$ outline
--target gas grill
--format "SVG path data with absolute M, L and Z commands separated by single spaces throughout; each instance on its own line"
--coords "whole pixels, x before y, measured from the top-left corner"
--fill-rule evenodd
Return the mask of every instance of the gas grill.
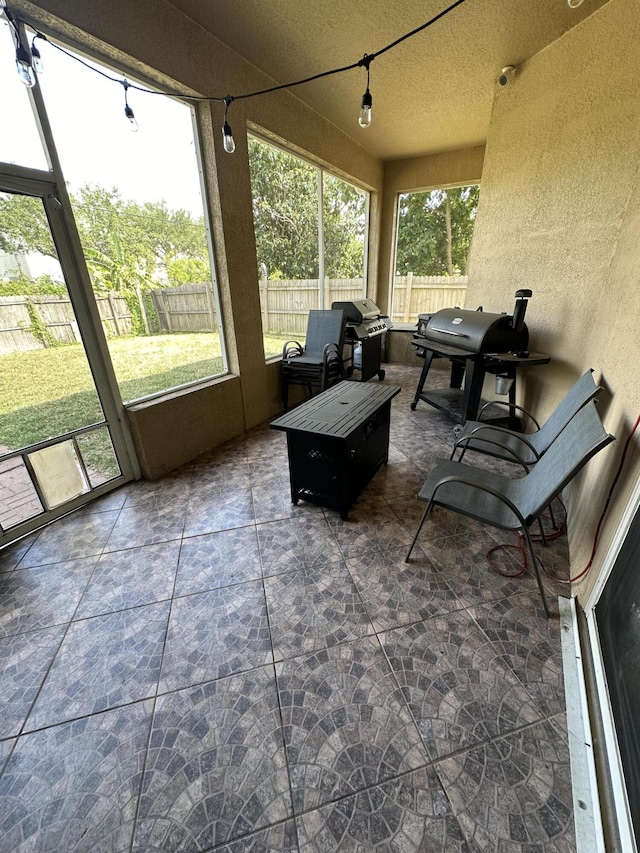
M 505 423 L 513 430 L 522 426 L 515 413 L 517 371 L 520 367 L 547 364 L 550 360 L 550 355 L 528 352 L 529 332 L 524 321 L 528 300 L 532 295 L 531 290 L 517 290 L 513 315 L 488 313 L 479 308 L 476 312 L 454 308 L 441 310 L 431 315 L 419 315 L 418 330 L 411 341 L 418 356 L 424 358 L 424 364 L 411 408 L 415 410 L 418 402 L 423 401 L 444 411 L 459 423 L 476 419 L 482 400 L 481 396 L 486 373 L 496 375 L 496 393 L 509 394 L 510 416 Z M 433 359 L 446 358 L 451 362 L 450 388 L 446 389 L 423 390 Z
M 371 299 L 364 298 L 360 300 L 348 301 L 337 301 L 332 303 L 332 309 L 343 310 L 346 318 L 345 337 L 345 343 L 351 347 L 352 357 L 352 366 L 361 371 L 361 380 L 365 381 L 377 374 L 381 382 L 384 378 L 386 372 L 381 369 L 381 352 L 383 335 L 393 327 L 389 317 L 381 314 L 380 309 Z

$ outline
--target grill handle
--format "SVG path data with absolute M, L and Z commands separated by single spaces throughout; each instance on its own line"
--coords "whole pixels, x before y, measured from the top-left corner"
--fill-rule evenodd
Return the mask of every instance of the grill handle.
M 452 336 L 464 338 L 469 338 L 468 334 L 462 332 L 458 332 L 450 330 L 433 328 L 431 331 L 434 331 L 442 334 L 446 334 Z

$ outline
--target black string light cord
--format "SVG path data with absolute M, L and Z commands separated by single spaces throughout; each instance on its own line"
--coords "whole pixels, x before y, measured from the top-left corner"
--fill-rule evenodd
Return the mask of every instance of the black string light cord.
M 126 80 L 111 75 L 92 65 L 60 45 L 51 41 L 41 32 L 36 32 L 32 44 L 32 55 L 40 59 L 39 51 L 34 48 L 36 39 L 42 39 L 67 56 L 107 79 L 123 86 L 125 94 L 125 115 L 131 122 L 135 121 L 132 110 L 128 103 L 127 90 L 135 90 L 150 94 L 178 97 L 194 102 L 219 102 L 225 104 L 225 115 L 223 127 L 223 136 L 226 150 L 232 153 L 233 143 L 231 132 L 227 119 L 227 113 L 231 102 L 252 98 L 295 87 L 333 75 L 343 73 L 363 66 L 367 72 L 367 89 L 363 97 L 367 102 L 370 115 L 371 103 L 371 96 L 369 92 L 369 67 L 372 61 L 408 39 L 428 28 L 467 0 L 456 0 L 423 24 L 408 32 L 374 53 L 364 55 L 362 59 L 347 65 L 332 69 L 301 79 L 242 94 L 221 96 L 211 95 L 199 96 L 175 92 L 160 91 L 131 83 Z M 27 23 L 14 16 L 5 5 L 1 10 L 15 30 L 19 50 L 24 51 L 19 32 L 19 23 Z

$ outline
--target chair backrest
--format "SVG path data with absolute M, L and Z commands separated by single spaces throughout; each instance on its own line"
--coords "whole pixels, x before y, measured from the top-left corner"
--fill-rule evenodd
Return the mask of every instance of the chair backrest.
M 541 430 L 544 434 L 545 449 L 553 442 L 579 410 L 601 390 L 593 381 L 593 370 L 589 369 L 578 379 L 543 425 Z M 544 448 L 537 448 L 539 451 Z
M 305 348 L 305 354 L 322 354 L 325 345 L 329 343 L 337 344 L 341 353 L 344 340 L 344 332 L 346 319 L 343 310 L 331 309 L 329 310 L 311 310 L 309 314 L 306 337 Z
M 615 439 L 605 431 L 593 399 L 583 406 L 573 417 L 555 441 L 528 475 L 514 482 L 519 493 L 518 506 L 525 520 L 529 522 L 537 517 L 542 511 L 562 490 L 575 476 L 591 457 Z

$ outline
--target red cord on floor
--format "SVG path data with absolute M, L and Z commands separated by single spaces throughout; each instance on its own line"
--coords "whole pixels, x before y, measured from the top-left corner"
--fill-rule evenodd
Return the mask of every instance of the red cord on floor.
M 517 533 L 517 544 L 500 544 L 491 548 L 486 555 L 490 565 L 495 572 L 500 575 L 506 577 L 518 577 L 525 573 L 526 567 L 526 541 L 523 533 Z M 533 542 L 549 541 L 553 541 L 563 535 L 566 531 L 566 510 L 560 499 L 558 499 L 563 512 L 563 517 L 561 523 L 554 523 L 550 514 L 543 514 L 541 517 L 542 523 L 551 522 L 551 531 L 545 530 L 544 540 L 540 533 L 530 533 Z M 499 550 L 515 550 L 520 556 L 520 569 L 512 573 L 501 570 L 492 558 L 492 555 Z M 544 564 L 539 560 L 541 566 L 544 572 Z
M 517 536 L 517 544 L 500 544 L 490 549 L 486 555 L 490 565 L 497 574 L 506 577 L 519 577 L 526 571 L 526 563 L 525 536 L 520 532 Z M 619 465 L 611 486 L 601 515 L 597 526 L 590 558 L 584 569 L 566 582 L 554 577 L 557 582 L 565 584 L 571 584 L 582 578 L 589 570 L 593 564 L 603 522 L 615 487 L 622 471 L 629 445 L 634 434 L 640 423 L 640 415 L 627 437 Z M 521 568 L 517 571 L 512 573 L 501 571 L 492 559 L 492 554 L 501 549 L 516 550 L 520 555 Z M 564 513 L 563 522 L 549 534 L 545 533 L 545 541 L 553 541 L 566 532 L 566 510 L 561 502 Z M 538 534 L 530 536 L 534 542 L 542 541 L 542 536 Z M 542 561 L 538 558 L 539 563 L 544 573 L 547 574 Z M 549 520 L 549 516 L 542 516 L 543 521 Z

